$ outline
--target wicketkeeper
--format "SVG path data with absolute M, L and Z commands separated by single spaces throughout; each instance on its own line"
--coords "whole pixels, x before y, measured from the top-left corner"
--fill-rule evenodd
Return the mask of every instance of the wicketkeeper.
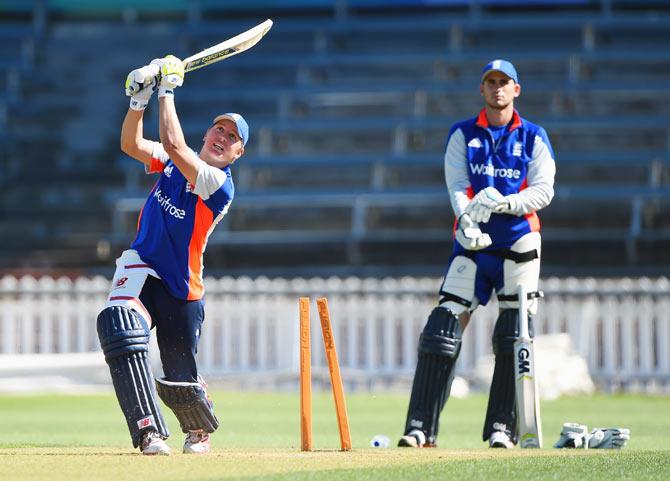
M 456 361 L 460 352 L 462 335 L 472 313 L 479 304 L 486 305 L 495 290 L 501 310 L 492 337 L 495 366 L 482 438 L 492 447 L 511 448 L 517 443 L 513 344 L 519 333 L 517 285 L 522 284 L 528 294 L 528 311 L 531 316 L 536 313 L 541 250 L 540 225 L 536 212 L 550 204 L 554 194 L 555 161 L 550 142 L 544 129 L 520 117 L 513 102 L 520 94 L 521 88 L 515 67 L 506 60 L 494 60 L 485 66 L 481 78 L 480 91 L 485 105 L 477 117 L 457 123 L 451 128 L 445 152 L 445 174 L 451 202 L 456 217 L 454 249 L 440 291 L 439 303 L 430 314 L 419 340 L 418 357 L 404 433 L 397 445 L 411 447 L 436 446 L 440 414 L 449 396 Z
M 205 133 L 199 154 L 187 147 L 175 108 L 173 91 L 183 83 L 184 71 L 181 61 L 172 55 L 130 72 L 126 81 L 126 94 L 132 97 L 121 131 L 121 150 L 144 164 L 146 173 L 160 175 L 140 213 L 137 235 L 131 246 L 116 260 L 116 270 L 107 304 L 97 318 L 97 331 L 120 406 L 126 418 L 133 444 L 145 455 L 169 454 L 170 450 L 165 440 L 170 435 L 158 402 L 158 396 L 174 412 L 186 437 L 182 452 L 202 454 L 210 451 L 210 435 L 219 425 L 203 379 L 198 373 L 195 357 L 204 319 L 203 292 L 203 254 L 209 235 L 226 213 L 233 199 L 234 189 L 230 165 L 243 155 L 249 136 L 249 127 L 240 114 L 230 113 L 217 116 Z M 148 141 L 143 135 L 143 113 L 155 89 L 158 93 L 160 142 Z M 147 356 L 150 331 L 155 328 L 165 378 L 155 380 Z

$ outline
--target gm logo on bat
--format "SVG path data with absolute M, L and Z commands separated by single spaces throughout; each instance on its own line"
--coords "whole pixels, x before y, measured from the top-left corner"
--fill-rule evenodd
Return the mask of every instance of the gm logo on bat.
M 519 374 L 526 374 L 530 372 L 530 364 L 529 360 L 530 354 L 528 348 L 522 347 L 524 348 L 519 349 L 517 356 Z

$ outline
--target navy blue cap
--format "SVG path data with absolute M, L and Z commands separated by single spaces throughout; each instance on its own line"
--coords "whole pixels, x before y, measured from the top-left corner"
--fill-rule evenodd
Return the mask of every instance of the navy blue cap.
M 233 121 L 236 125 L 239 136 L 242 140 L 245 147 L 249 137 L 249 128 L 247 123 L 241 115 L 237 113 L 226 113 L 218 116 L 213 120 L 212 124 L 215 124 L 221 120 L 226 119 Z
M 517 74 L 516 70 L 514 66 L 511 62 L 501 59 L 497 59 L 488 63 L 484 68 L 482 72 L 481 81 L 483 82 L 487 75 L 493 71 L 497 71 L 501 72 L 510 78 L 516 82 L 514 83 L 519 83 Z

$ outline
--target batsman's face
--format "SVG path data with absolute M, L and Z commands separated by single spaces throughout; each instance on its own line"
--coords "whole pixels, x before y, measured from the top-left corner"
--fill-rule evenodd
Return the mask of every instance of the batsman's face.
M 239 135 L 235 124 L 232 120 L 226 119 L 222 119 L 207 130 L 204 139 L 204 143 L 199 156 L 210 165 L 221 168 L 231 164 L 241 156 L 244 152 L 244 148 L 242 140 Z
M 510 78 L 501 72 L 494 71 L 485 77 L 480 87 L 480 92 L 484 99 L 486 104 L 491 108 L 498 110 L 504 109 L 513 103 L 514 99 L 520 95 L 520 85 Z

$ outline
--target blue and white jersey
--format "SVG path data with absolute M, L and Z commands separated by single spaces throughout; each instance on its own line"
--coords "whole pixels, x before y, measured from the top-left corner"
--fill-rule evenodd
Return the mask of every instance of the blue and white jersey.
M 544 129 L 524 119 L 514 110 L 512 122 L 500 130 L 489 126 L 485 109 L 477 117 L 457 123 L 452 128 L 448 138 L 445 155 L 445 175 L 451 202 L 456 218 L 462 214 L 473 196 L 486 187 L 494 187 L 510 201 L 510 214 L 492 214 L 489 222 L 480 224 L 481 230 L 490 235 L 493 243 L 487 250 L 508 248 L 517 240 L 529 232 L 541 230 L 537 211 L 549 205 L 554 195 L 555 162 L 552 147 Z
M 150 193 L 139 216 L 137 236 L 131 246 L 145 263 L 155 271 L 176 298 L 191 300 L 199 299 L 204 295 L 203 278 L 203 255 L 209 235 L 227 212 L 234 195 L 234 186 L 229 166 L 221 169 L 208 165 L 201 159 L 195 185 L 191 185 L 170 159 L 160 143 L 155 142 L 150 165 L 146 169 L 147 173 L 160 173 L 160 177 Z

